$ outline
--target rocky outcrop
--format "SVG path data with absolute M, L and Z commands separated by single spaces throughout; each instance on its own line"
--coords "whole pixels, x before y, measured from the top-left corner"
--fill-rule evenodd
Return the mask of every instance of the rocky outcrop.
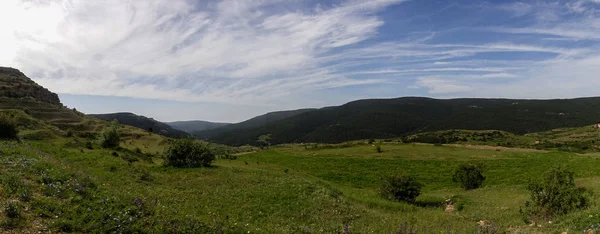
M 0 97 L 17 98 L 28 98 L 33 99 L 37 101 L 57 105 L 62 105 L 59 99 L 58 95 L 39 85 L 18 70 L 13 68 L 0 67 Z

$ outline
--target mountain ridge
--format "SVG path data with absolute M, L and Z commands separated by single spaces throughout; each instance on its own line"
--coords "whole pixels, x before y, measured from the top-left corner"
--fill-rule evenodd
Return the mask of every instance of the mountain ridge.
M 191 136 L 187 133 L 173 128 L 167 124 L 153 119 L 148 117 L 139 115 L 129 112 L 115 112 L 117 113 L 94 114 L 86 114 L 89 116 L 108 121 L 117 120 L 121 124 L 127 125 L 139 128 L 144 130 L 151 131 L 158 134 L 169 137 L 178 138 L 183 138 Z
M 401 97 L 389 99 L 366 99 L 353 101 L 346 104 L 307 111 L 239 131 L 229 131 L 219 132 L 221 128 L 215 129 L 212 135 L 203 135 L 210 141 L 231 145 L 254 144 L 260 135 L 270 134 L 274 144 L 307 142 L 336 143 L 352 140 L 375 138 L 393 138 L 421 132 L 455 129 L 482 130 L 501 130 L 517 134 L 523 134 L 548 130 L 556 128 L 586 126 L 600 121 L 600 97 L 589 97 L 569 99 L 546 99 L 471 98 L 437 99 L 425 97 Z
M 181 121 L 167 122 L 163 122 L 175 129 L 189 133 L 200 131 L 208 130 L 220 127 L 226 126 L 232 124 L 230 123 L 212 122 L 208 121 L 198 120 L 190 120 L 186 121 Z
M 19 70 L 14 68 L 6 67 L 0 67 L 0 97 L 11 98 L 29 98 L 41 102 L 63 106 L 57 94 L 52 92 L 36 83 Z

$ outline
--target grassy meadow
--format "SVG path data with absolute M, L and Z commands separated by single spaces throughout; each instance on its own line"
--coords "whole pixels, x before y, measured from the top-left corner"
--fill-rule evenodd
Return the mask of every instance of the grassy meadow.
M 283 145 L 256 152 L 239 154 L 236 160 L 218 159 L 211 168 L 178 169 L 163 166 L 157 153 L 161 151 L 160 137 L 141 131 L 139 136 L 132 133 L 123 139 L 121 150 L 107 150 L 95 145 L 90 149 L 78 142 L 86 141 L 76 137 L 60 137 L 44 141 L 25 140 L 21 143 L 3 140 L 0 145 L 3 207 L 14 206 L 20 207 L 20 218 L 8 218 L 5 207 L 0 215 L 3 230 L 18 232 L 57 231 L 72 232 L 92 232 L 100 230 L 111 232 L 268 233 L 402 233 L 400 227 L 407 225 L 424 233 L 477 233 L 479 220 L 491 221 L 501 233 L 559 233 L 567 230 L 580 232 L 600 223 L 598 196 L 594 196 L 594 203 L 589 209 L 553 219 L 552 224 L 526 225 L 519 213 L 519 209 L 529 197 L 526 187 L 529 181 L 540 179 L 543 173 L 554 166 L 562 166 L 576 172 L 577 183 L 600 194 L 600 154 L 578 154 L 555 151 L 480 149 L 422 144 L 379 143 L 384 151 L 378 154 L 373 145 L 364 144 L 312 147 L 304 145 Z M 425 185 L 415 204 L 386 201 L 378 195 L 377 189 L 382 176 L 396 173 L 415 175 Z M 456 166 L 466 161 L 484 164 L 487 179 L 483 188 L 465 191 L 452 181 L 451 176 Z M 459 208 L 454 212 L 445 212 L 444 202 L 451 198 Z

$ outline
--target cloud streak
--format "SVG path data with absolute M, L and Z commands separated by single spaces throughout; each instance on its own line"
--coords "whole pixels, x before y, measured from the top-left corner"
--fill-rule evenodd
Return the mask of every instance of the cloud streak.
M 374 36 L 383 23 L 374 13 L 390 5 L 402 2 L 397 0 L 351 1 L 328 7 L 315 6 L 298 10 L 284 10 L 281 1 L 223 1 L 215 2 L 199 7 L 185 0 L 133 1 L 112 0 L 103 2 L 76 0 L 37 2 L 25 2 L 9 0 L 1 8 L 19 12 L 11 22 L 28 22 L 11 25 L 13 36 L 7 43 L 17 45 L 18 50 L 13 53 L 11 64 L 24 70 L 41 83 L 58 92 L 76 94 L 113 95 L 193 101 L 201 100 L 216 101 L 235 101 L 241 98 L 258 98 L 287 93 L 293 90 L 326 88 L 369 83 L 374 81 L 357 80 L 317 70 L 320 66 L 317 59 L 332 50 L 353 45 Z M 38 13 L 45 17 L 32 17 Z M 278 10 L 265 10 L 271 7 Z
M 352 0 L 334 4 L 305 1 L 264 0 L 258 1 L 228 0 L 198 3 L 186 0 L 122 1 L 49 0 L 45 1 L 2 0 L 0 6 L 0 45 L 0 63 L 20 68 L 39 83 L 59 93 L 131 97 L 183 101 L 243 104 L 276 103 L 280 105 L 319 102 L 328 104 L 328 100 L 297 100 L 300 94 L 314 94 L 319 97 L 330 90 L 351 90 L 341 96 L 351 98 L 378 96 L 428 95 L 439 97 L 456 96 L 520 97 L 576 96 L 595 93 L 588 86 L 571 84 L 597 84 L 600 44 L 600 4 L 597 0 L 520 2 L 501 4 L 484 4 L 476 10 L 455 3 L 444 9 L 469 11 L 469 19 L 461 19 L 444 10 L 431 13 L 421 10 L 417 16 L 405 16 L 400 13 L 382 15 L 393 6 L 397 9 L 415 7 L 419 1 L 387 0 Z

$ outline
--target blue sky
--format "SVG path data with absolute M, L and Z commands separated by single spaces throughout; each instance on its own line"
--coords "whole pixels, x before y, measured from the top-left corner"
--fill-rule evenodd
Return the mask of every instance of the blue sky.
M 199 119 L 213 121 L 237 122 L 271 111 L 337 105 L 357 99 L 420 96 L 443 98 L 466 97 L 540 98 L 566 98 L 598 95 L 600 67 L 600 0 L 542 1 L 480 1 L 394 0 L 350 1 L 263 0 L 257 1 L 235 0 L 213 1 L 181 0 L 131 1 L 114 0 L 98 1 L 70 0 L 1 0 L 0 6 L 0 66 L 10 66 L 20 69 L 37 82 L 59 94 L 64 104 L 87 113 L 128 111 L 166 121 Z

